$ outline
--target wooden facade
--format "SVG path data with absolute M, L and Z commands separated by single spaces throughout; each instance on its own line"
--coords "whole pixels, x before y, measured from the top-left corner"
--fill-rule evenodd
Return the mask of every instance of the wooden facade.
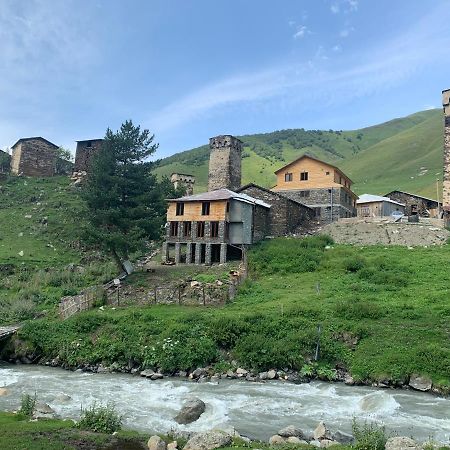
M 213 221 L 222 221 L 226 220 L 228 200 L 217 200 L 215 201 L 169 201 L 169 204 L 167 214 L 167 221 L 202 221 L 206 220 Z M 203 203 L 209 203 L 209 214 L 202 214 Z M 177 205 L 179 205 L 183 203 L 183 214 L 177 214 Z

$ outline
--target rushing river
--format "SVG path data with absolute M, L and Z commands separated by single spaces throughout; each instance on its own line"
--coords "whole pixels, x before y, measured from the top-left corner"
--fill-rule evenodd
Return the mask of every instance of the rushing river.
M 365 419 L 384 423 L 388 431 L 401 435 L 411 436 L 422 441 L 432 438 L 442 443 L 450 443 L 450 400 L 412 391 L 384 390 L 367 387 L 350 387 L 342 384 L 318 382 L 297 385 L 279 382 L 255 383 L 240 381 L 221 380 L 219 384 L 193 382 L 177 379 L 167 379 L 152 381 L 136 376 L 121 374 L 96 374 L 71 372 L 61 369 L 30 365 L 11 365 L 0 363 L 0 387 L 7 387 L 9 394 L 0 398 L 0 410 L 18 409 L 22 393 L 37 393 L 38 400 L 47 403 L 60 415 L 67 418 L 79 418 L 81 404 L 86 407 L 95 401 L 105 403 L 111 400 L 115 403 L 118 411 L 124 415 L 124 426 L 146 432 L 167 432 L 174 429 L 202 431 L 217 428 L 227 430 L 235 429 L 243 435 L 266 440 L 284 426 L 292 424 L 306 431 L 312 431 L 321 419 L 333 430 L 351 431 L 351 421 L 354 416 L 360 421 Z M 173 419 L 184 401 L 192 397 L 201 398 L 207 405 L 207 409 L 197 422 L 186 426 L 177 425 Z M 62 393 L 70 396 L 71 400 L 63 401 L 57 397 Z

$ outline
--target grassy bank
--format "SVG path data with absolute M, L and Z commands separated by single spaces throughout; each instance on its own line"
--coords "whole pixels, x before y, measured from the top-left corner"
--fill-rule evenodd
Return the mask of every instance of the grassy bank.
M 258 371 L 273 368 L 296 370 L 307 375 L 315 372 L 323 377 L 333 379 L 335 367 L 346 367 L 358 382 L 382 381 L 402 384 L 413 372 L 431 377 L 436 385 L 446 389 L 450 386 L 450 346 L 448 338 L 450 318 L 449 296 L 450 276 L 448 269 L 450 246 L 428 248 L 382 247 L 355 248 L 347 246 L 329 248 L 327 239 L 315 237 L 304 240 L 278 239 L 265 242 L 253 248 L 249 255 L 251 278 L 242 288 L 234 302 L 221 308 L 165 306 L 137 307 L 83 313 L 64 322 L 48 319 L 30 321 L 21 331 L 19 336 L 26 344 L 22 351 L 50 358 L 58 358 L 60 363 L 71 367 L 96 364 L 159 368 L 168 373 L 213 364 L 217 370 L 226 370 L 231 360 L 236 360 L 241 366 Z M 322 329 L 320 359 L 318 365 L 310 363 L 316 350 L 318 324 Z

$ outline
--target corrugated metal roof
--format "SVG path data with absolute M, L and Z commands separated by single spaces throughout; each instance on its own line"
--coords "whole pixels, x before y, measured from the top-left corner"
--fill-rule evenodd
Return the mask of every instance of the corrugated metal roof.
M 377 202 L 387 202 L 395 204 L 400 206 L 405 207 L 405 204 L 400 203 L 390 199 L 391 198 L 376 195 L 368 194 L 362 194 L 356 202 L 358 204 Z
M 256 204 L 270 209 L 271 205 L 247 195 L 242 193 L 237 193 L 228 189 L 217 189 L 219 190 L 210 191 L 189 196 L 186 196 L 175 199 L 169 199 L 169 201 L 187 202 L 204 201 L 213 201 L 234 199 L 240 201 L 248 203 Z

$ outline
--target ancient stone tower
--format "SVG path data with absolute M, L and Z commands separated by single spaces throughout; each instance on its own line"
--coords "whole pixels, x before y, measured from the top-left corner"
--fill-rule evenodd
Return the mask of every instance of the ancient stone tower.
M 92 156 L 99 151 L 103 143 L 103 139 L 94 139 L 92 140 L 87 140 L 77 141 L 76 153 L 75 160 L 74 172 L 88 172 Z
M 444 217 L 446 226 L 450 226 L 450 89 L 442 91 L 443 97 L 444 119 L 444 158 L 443 181 L 443 201 Z
M 175 188 L 176 189 L 177 189 L 182 186 L 186 189 L 186 195 L 192 195 L 195 182 L 195 176 L 187 174 L 176 173 L 172 173 L 170 179 Z
M 210 159 L 209 164 L 208 187 L 208 191 L 225 188 L 235 190 L 239 188 L 241 184 L 241 162 L 242 142 L 234 136 L 228 135 L 220 135 L 210 139 Z

